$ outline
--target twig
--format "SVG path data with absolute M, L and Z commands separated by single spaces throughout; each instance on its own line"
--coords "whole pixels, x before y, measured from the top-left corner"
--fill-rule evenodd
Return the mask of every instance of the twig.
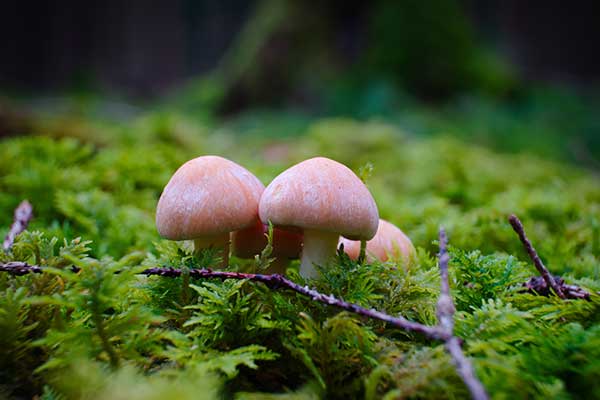
M 33 211 L 32 206 L 27 200 L 23 200 L 15 210 L 14 215 L 14 221 L 11 227 L 4 240 L 3 245 L 3 249 L 6 253 L 12 246 L 16 237 L 17 236 L 26 229 L 29 222 L 33 216 Z
M 525 233 L 522 223 L 516 215 L 512 214 L 509 218 L 509 222 L 514 230 L 518 235 L 522 243 L 533 262 L 536 268 L 548 286 L 551 287 L 560 298 L 565 299 L 566 297 L 561 288 L 545 266 L 531 243 Z
M 421 333 L 434 340 L 447 340 L 446 334 L 437 326 L 433 327 L 410 321 L 402 316 L 394 317 L 373 309 L 368 309 L 336 298 L 332 295 L 326 295 L 306 286 L 302 286 L 278 274 L 258 274 L 224 271 L 214 271 L 210 269 L 189 269 L 190 278 L 199 279 L 218 279 L 222 280 L 231 279 L 239 279 L 261 282 L 271 289 L 278 289 L 283 288 L 293 291 L 311 298 L 315 301 L 346 310 L 366 317 L 383 321 L 404 330 Z M 12 275 L 21 276 L 30 273 L 43 273 L 44 268 L 36 265 L 30 265 L 24 262 L 11 262 L 7 263 L 0 263 L 0 272 L 6 272 Z M 170 267 L 144 269 L 140 274 L 150 276 L 154 275 L 172 278 L 182 276 L 182 270 Z
M 192 269 L 188 271 L 191 279 L 218 279 L 222 280 L 231 279 L 239 279 L 261 282 L 271 289 L 284 288 L 309 297 L 315 301 L 339 308 L 373 319 L 381 320 L 401 329 L 420 333 L 434 340 L 447 340 L 446 334 L 438 327 L 433 327 L 410 321 L 401 316 L 394 317 L 373 309 L 368 309 L 319 292 L 306 286 L 302 286 L 278 274 L 258 274 L 223 271 L 214 271 L 210 269 Z M 0 272 L 6 272 L 12 275 L 21 276 L 30 273 L 43 273 L 43 267 L 28 264 L 24 262 L 10 262 L 8 263 L 0 263 Z M 140 273 L 149 276 L 155 275 L 165 277 L 178 277 L 183 274 L 182 270 L 170 267 L 146 269 Z
M 278 274 L 258 274 L 223 271 L 214 271 L 210 269 L 192 269 L 190 272 L 190 277 L 197 279 L 205 278 L 227 280 L 225 279 L 242 279 L 261 282 L 271 289 L 277 289 L 284 288 L 309 297 L 315 301 L 339 308 L 373 319 L 383 321 L 398 328 L 409 331 L 421 333 L 430 338 L 436 340 L 446 340 L 445 333 L 438 327 L 433 327 L 410 321 L 401 316 L 395 317 L 386 314 L 373 309 L 368 309 L 336 298 L 332 295 L 326 295 L 319 292 L 306 286 L 302 286 Z M 181 269 L 169 268 L 149 268 L 140 273 L 148 276 L 155 275 L 166 277 L 179 277 L 182 273 Z
M 441 281 L 440 296 L 438 300 L 436 313 L 438 320 L 438 325 L 445 335 L 445 346 L 452 359 L 457 371 L 469 390 L 474 400 L 487 400 L 489 397 L 482 384 L 475 375 L 473 367 L 470 361 L 465 356 L 461 348 L 461 340 L 453 334 L 455 307 L 450 292 L 448 272 L 449 255 L 447 251 L 447 245 L 448 239 L 444 229 L 440 227 L 439 234 L 439 264 Z
M 30 265 L 25 262 L 12 261 L 14 262 L 0 263 L 0 272 L 6 272 L 12 275 L 17 276 L 22 276 L 30 273 L 34 273 L 39 274 L 43 273 L 43 268 L 39 266 L 34 265 Z
M 509 217 L 509 222 L 521 240 L 525 248 L 541 276 L 536 276 L 532 277 L 526 282 L 523 285 L 528 292 L 544 296 L 549 296 L 554 291 L 561 299 L 577 299 L 590 300 L 590 293 L 578 286 L 566 284 L 564 280 L 559 276 L 553 276 L 544 265 L 525 233 L 524 228 L 520 220 L 514 214 Z
M 560 287 L 566 298 L 570 299 L 591 300 L 591 294 L 579 286 L 566 284 L 563 278 L 555 275 L 554 279 Z M 532 276 L 527 282 L 523 283 L 523 287 L 530 293 L 545 296 L 549 296 L 551 292 L 550 288 L 542 277 L 538 276 Z
M 459 338 L 453 335 L 445 344 L 446 349 L 452 358 L 458 373 L 469 390 L 471 394 L 472 399 L 477 400 L 488 400 L 489 396 L 482 384 L 475 375 L 471 362 L 465 356 L 461 348 L 461 342 Z
M 444 229 L 440 227 L 439 236 L 439 265 L 441 282 L 440 287 L 440 294 L 437 305 L 436 315 L 438 319 L 438 324 L 450 337 L 453 333 L 453 317 L 455 310 L 453 301 L 450 295 L 448 272 L 449 255 L 447 251 L 447 236 Z

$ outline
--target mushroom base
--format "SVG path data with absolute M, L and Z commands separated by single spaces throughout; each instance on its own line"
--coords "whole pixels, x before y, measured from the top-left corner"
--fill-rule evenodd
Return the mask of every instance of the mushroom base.
M 322 265 L 335 255 L 339 238 L 339 234 L 315 230 L 304 230 L 304 242 L 301 259 L 301 264 L 299 272 L 302 277 L 307 278 L 318 278 L 319 274 L 314 265 Z
M 209 248 L 215 249 L 222 258 L 221 264 L 215 265 L 216 268 L 224 268 L 228 266 L 229 259 L 230 237 L 230 233 L 225 233 L 221 235 L 209 236 L 194 239 L 194 253 L 197 254 L 202 250 Z

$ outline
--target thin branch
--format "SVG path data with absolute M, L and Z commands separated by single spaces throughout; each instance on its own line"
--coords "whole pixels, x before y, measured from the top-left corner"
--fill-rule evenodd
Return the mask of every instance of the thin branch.
M 315 301 L 339 308 L 370 318 L 382 321 L 401 329 L 408 331 L 420 333 L 433 340 L 447 340 L 444 332 L 436 326 L 429 326 L 410 321 L 402 316 L 396 317 L 383 313 L 374 309 L 370 309 L 339 299 L 332 295 L 326 295 L 308 287 L 300 285 L 279 274 L 249 274 L 241 272 L 223 271 L 215 271 L 203 268 L 189 270 L 190 278 L 199 279 L 245 279 L 250 281 L 261 282 L 271 289 L 287 289 L 311 298 Z M 30 265 L 24 262 L 14 262 L 0 263 L 0 272 L 6 272 L 12 275 L 21 276 L 31 273 L 40 274 L 44 272 L 44 268 L 36 265 Z M 149 268 L 139 273 L 147 276 L 156 275 L 169 278 L 175 278 L 182 275 L 182 269 L 168 267 L 166 268 Z
M 591 294 L 579 286 L 566 284 L 563 278 L 555 275 L 554 279 L 560 287 L 565 297 L 569 299 L 584 300 L 591 301 Z M 522 285 L 526 291 L 530 293 L 544 296 L 548 296 L 552 294 L 551 288 L 547 284 L 545 280 L 540 276 L 534 276 Z
M 447 251 L 447 236 L 444 229 L 440 227 L 439 236 L 439 265 L 441 282 L 440 289 L 440 294 L 437 305 L 436 315 L 438 319 L 438 325 L 450 336 L 452 336 L 454 323 L 453 318 L 455 311 L 454 303 L 450 295 L 448 272 L 449 255 Z
M 11 261 L 13 262 L 0 263 L 0 272 L 6 272 L 12 275 L 17 276 L 22 276 L 30 273 L 34 274 L 40 274 L 44 272 L 42 267 L 34 265 L 30 265 L 25 262 Z
M 189 276 L 196 279 L 242 279 L 260 282 L 272 289 L 287 289 L 311 298 L 312 300 L 345 310 L 356 314 L 388 323 L 393 326 L 408 331 L 417 332 L 435 340 L 446 340 L 445 334 L 437 327 L 433 327 L 410 321 L 402 316 L 396 317 L 391 316 L 373 309 L 368 309 L 336 298 L 332 295 L 326 295 L 319 292 L 306 286 L 302 286 L 278 274 L 258 274 L 223 271 L 214 271 L 210 269 L 192 269 Z M 148 276 L 155 275 L 166 277 L 179 277 L 182 273 L 181 269 L 169 268 L 149 268 L 140 273 Z
M 26 229 L 29 222 L 33 216 L 33 211 L 32 206 L 27 200 L 23 200 L 15 210 L 14 215 L 14 221 L 11 227 L 4 240 L 3 245 L 3 249 L 6 253 L 12 246 L 16 237 Z
M 438 300 L 436 313 L 438 320 L 438 325 L 445 335 L 445 347 L 451 357 L 460 376 L 469 390 L 474 400 L 487 400 L 489 397 L 482 384 L 477 378 L 470 360 L 463 353 L 461 347 L 461 340 L 453 334 L 455 307 L 450 292 L 448 272 L 449 255 L 447 251 L 447 245 L 448 241 L 446 233 L 444 229 L 440 227 L 439 234 L 439 264 L 441 281 L 440 296 Z
M 509 221 L 513 229 L 518 235 L 522 243 L 533 262 L 536 268 L 548 286 L 551 287 L 560 298 L 565 299 L 566 297 L 561 288 L 549 271 L 545 266 L 531 243 L 526 235 L 522 223 L 516 215 L 512 214 L 509 218 Z
M 404 330 L 420 333 L 434 340 L 447 340 L 445 333 L 438 327 L 432 327 L 410 321 L 402 316 L 394 317 L 373 309 L 368 309 L 319 292 L 306 286 L 302 286 L 278 274 L 257 274 L 226 271 L 214 271 L 210 269 L 189 269 L 190 278 L 199 279 L 217 279 L 224 280 L 229 279 L 248 280 L 260 282 L 272 289 L 287 289 L 309 297 L 315 301 L 339 308 L 373 319 L 379 320 Z M 20 276 L 32 273 L 43 273 L 44 268 L 36 265 L 30 265 L 24 262 L 0 263 L 0 272 L 6 272 L 12 275 Z M 149 268 L 139 273 L 148 276 L 154 275 L 172 278 L 182 276 L 182 270 L 170 267 L 162 267 L 160 268 Z M 75 268 L 74 272 L 79 271 Z
M 482 384 L 475 375 L 473 367 L 469 359 L 463 354 L 461 347 L 461 342 L 459 338 L 453 335 L 445 344 L 446 349 L 452 358 L 458 373 L 470 391 L 472 399 L 477 400 L 488 400 L 489 396 Z
M 224 280 L 229 279 L 248 280 L 260 282 L 272 289 L 287 289 L 311 298 L 312 300 L 352 312 L 365 317 L 382 321 L 404 330 L 420 333 L 434 340 L 447 340 L 445 331 L 436 326 L 432 327 L 411 321 L 401 316 L 394 317 L 373 309 L 369 309 L 339 299 L 332 295 L 326 295 L 306 286 L 302 286 L 278 274 L 257 274 L 226 271 L 214 271 L 210 269 L 190 269 L 190 278 L 199 279 L 217 279 Z M 43 273 L 44 268 L 36 265 L 30 265 L 24 262 L 11 262 L 7 263 L 0 263 L 0 272 L 6 272 L 12 275 L 20 276 L 32 273 Z M 170 267 L 162 267 L 160 268 L 150 268 L 139 273 L 148 276 L 154 275 L 172 278 L 182 276 L 182 270 Z
M 574 285 L 570 285 L 566 284 L 561 285 L 563 290 L 567 298 L 574 299 L 581 299 L 590 301 L 591 297 L 590 293 L 578 286 Z M 600 294 L 598 291 L 597 294 Z

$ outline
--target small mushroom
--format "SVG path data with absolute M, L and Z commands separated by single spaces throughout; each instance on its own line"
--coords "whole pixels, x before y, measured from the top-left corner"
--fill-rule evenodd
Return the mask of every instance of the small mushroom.
M 255 224 L 257 219 L 258 202 L 265 186 L 251 173 L 236 163 L 218 156 L 203 156 L 191 160 L 182 165 L 174 174 L 165 187 L 157 205 L 156 220 L 157 229 L 162 237 L 173 240 L 193 240 L 195 252 L 212 246 L 221 252 L 223 261 L 221 267 L 228 265 L 230 232 L 246 228 Z
M 411 240 L 397 227 L 386 220 L 380 219 L 376 235 L 366 243 L 366 250 L 367 260 L 372 261 L 376 259 L 385 262 L 391 257 L 396 258 L 402 257 L 406 264 L 410 263 L 416 252 Z M 352 241 L 341 237 L 339 244 L 343 244 L 344 250 L 352 260 L 358 259 L 361 245 L 360 241 Z
M 271 257 L 274 258 L 270 266 L 264 273 L 275 273 L 284 274 L 289 261 L 300 257 L 302 246 L 302 235 L 296 232 L 287 231 L 274 227 L 273 232 L 272 250 Z M 268 226 L 257 220 L 257 223 L 250 227 L 236 232 L 232 232 L 231 237 L 232 248 L 231 254 L 241 258 L 252 258 L 256 255 L 260 254 L 267 244 L 267 240 Z
M 334 255 L 340 235 L 355 240 L 369 240 L 376 234 L 379 219 L 377 207 L 373 198 L 363 182 L 346 166 L 330 159 L 317 157 L 302 162 L 290 168 L 279 175 L 267 186 L 261 198 L 259 206 L 259 214 L 263 223 L 270 221 L 276 226 L 285 229 L 298 229 L 303 230 L 304 241 L 301 259 L 300 275 L 309 279 L 319 276 L 313 264 L 321 265 Z

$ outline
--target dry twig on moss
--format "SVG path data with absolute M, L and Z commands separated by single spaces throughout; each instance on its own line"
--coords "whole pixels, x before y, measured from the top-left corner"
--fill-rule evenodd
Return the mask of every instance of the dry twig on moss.
M 38 274 L 43 273 L 43 268 L 39 266 L 29 264 L 25 262 L 15 261 L 11 261 L 13 262 L 0 263 L 0 272 L 6 272 L 12 275 L 17 276 L 22 276 L 31 273 L 33 274 L 36 273 Z
M 512 214 L 509 218 L 509 221 L 513 229 L 518 235 L 525 249 L 532 260 L 536 268 L 548 286 L 552 288 L 558 296 L 564 299 L 565 297 L 560 287 L 556 282 L 545 266 L 525 233 L 522 223 L 516 215 Z
M 447 251 L 447 245 L 448 239 L 444 229 L 440 227 L 439 236 L 439 265 L 441 281 L 440 296 L 438 300 L 436 313 L 438 320 L 438 327 L 445 333 L 445 346 L 452 359 L 457 371 L 469 390 L 473 399 L 479 400 L 488 399 L 489 397 L 482 384 L 475 375 L 473 367 L 470 361 L 462 352 L 460 339 L 453 334 L 455 307 L 450 292 L 448 271 L 449 255 Z
M 513 214 L 509 216 L 509 221 L 513 229 L 518 235 L 526 251 L 532 260 L 534 265 L 542 277 L 533 277 L 523 285 L 527 290 L 545 296 L 549 296 L 551 292 L 550 287 L 561 299 L 581 299 L 590 300 L 590 294 L 583 289 L 575 285 L 567 285 L 561 277 L 552 275 L 546 267 L 528 238 L 525 232 L 523 225 L 517 216 Z
M 4 240 L 3 245 L 3 249 L 6 253 L 12 246 L 16 237 L 17 236 L 26 229 L 29 222 L 33 216 L 33 211 L 32 206 L 27 200 L 23 200 L 15 210 L 14 215 L 14 221 L 11 227 Z
M 553 278 L 560 287 L 563 293 L 567 299 L 573 299 L 590 300 L 590 293 L 578 286 L 566 284 L 562 277 L 554 275 Z M 552 292 L 551 288 L 547 284 L 543 277 L 539 276 L 532 276 L 527 282 L 523 283 L 523 287 L 530 293 L 548 297 Z
M 278 274 L 258 274 L 223 271 L 214 271 L 210 269 L 192 269 L 190 272 L 190 277 L 196 279 L 218 279 L 222 280 L 231 279 L 244 279 L 263 283 L 268 287 L 272 289 L 287 289 L 311 298 L 312 300 L 345 310 L 359 315 L 378 320 L 383 321 L 403 330 L 421 333 L 432 339 L 439 340 L 446 340 L 445 334 L 438 326 L 433 327 L 410 321 L 401 316 L 397 317 L 391 316 L 373 309 L 368 309 L 335 297 L 332 295 L 326 295 L 308 287 L 300 285 Z M 140 273 L 148 276 L 155 275 L 167 277 L 179 277 L 182 273 L 181 269 L 171 268 L 149 268 Z

